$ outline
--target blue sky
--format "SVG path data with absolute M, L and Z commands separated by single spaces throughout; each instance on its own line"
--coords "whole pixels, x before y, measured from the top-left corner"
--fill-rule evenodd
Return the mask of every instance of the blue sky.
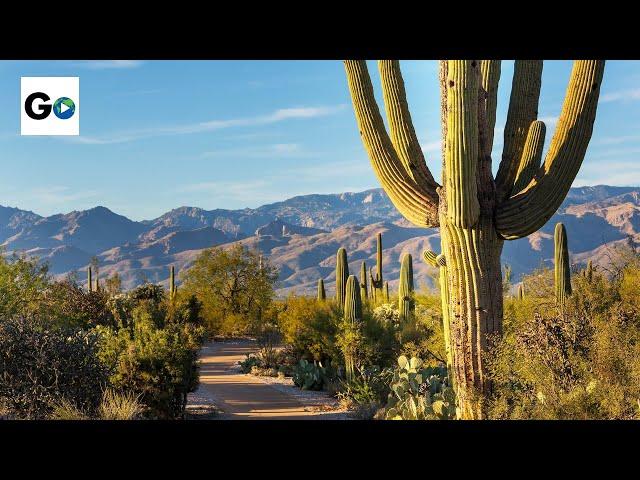
M 135 220 L 151 219 L 175 207 L 186 205 L 208 209 L 253 207 L 302 194 L 357 191 L 378 186 L 356 129 L 342 62 L 333 61 L 0 61 L 0 101 L 6 108 L 0 110 L 0 156 L 3 166 L 0 182 L 0 204 L 19 207 L 47 215 L 102 205 Z M 594 133 L 583 167 L 574 185 L 640 185 L 640 88 L 640 61 L 609 61 L 606 67 Z M 23 137 L 19 135 L 19 84 L 21 76 L 79 76 L 81 97 L 81 137 Z M 437 68 L 436 61 L 402 61 L 402 65 L 412 116 L 428 163 L 437 179 L 440 174 L 440 161 Z M 569 61 L 546 61 L 544 68 L 539 117 L 547 123 L 547 144 L 561 108 L 571 66 Z M 513 66 L 513 61 L 503 61 L 493 158 L 495 170 L 499 161 Z M 380 95 L 376 64 L 370 61 L 370 72 Z

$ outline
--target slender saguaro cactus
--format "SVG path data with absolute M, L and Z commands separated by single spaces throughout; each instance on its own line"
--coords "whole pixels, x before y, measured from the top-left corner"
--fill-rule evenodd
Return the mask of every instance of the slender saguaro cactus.
M 175 276 L 175 270 L 173 265 L 171 265 L 170 268 L 169 289 L 170 300 L 171 298 L 172 302 L 175 298 L 176 293 Z
M 361 300 L 364 301 L 369 298 L 368 289 L 367 278 L 367 274 L 366 263 L 364 260 L 361 265 L 360 274 L 360 282 L 361 296 Z
M 317 291 L 317 300 L 320 301 L 325 301 L 326 297 L 326 295 L 323 278 L 322 280 L 322 278 L 318 280 Z
M 389 286 L 388 281 L 385 281 L 384 284 L 384 301 L 385 303 L 389 303 L 390 299 L 389 290 Z
M 398 300 L 399 318 L 401 322 L 407 322 L 413 319 L 415 311 L 414 290 L 414 285 L 412 259 L 412 255 L 408 253 L 402 256 L 398 292 Z
M 98 275 L 95 280 L 95 292 L 99 292 L 100 291 L 100 287 L 99 278 Z
M 362 304 L 360 296 L 360 289 L 357 277 L 350 275 L 346 283 L 346 291 L 344 307 L 344 319 L 348 328 L 355 332 L 358 328 L 358 324 L 362 318 Z M 345 352 L 345 366 L 347 381 L 353 380 L 355 369 L 355 345 L 349 345 Z
M 521 284 L 518 286 L 517 295 L 518 298 L 521 302 L 524 298 L 524 288 L 523 284 Z
M 592 260 L 589 260 L 584 274 L 586 279 L 588 283 L 591 283 L 593 278 L 593 265 Z
M 450 344 L 450 323 L 451 307 L 449 303 L 449 287 L 445 255 L 438 255 L 434 252 L 426 249 L 423 253 L 423 257 L 426 263 L 434 267 L 439 269 L 439 283 L 441 298 L 443 325 L 443 333 L 447 358 L 447 364 L 448 372 L 451 372 L 453 367 L 453 357 L 452 348 Z M 455 377 L 450 373 L 449 376 L 453 383 Z
M 93 291 L 92 271 L 91 265 L 90 267 L 89 265 L 87 272 L 87 289 L 89 292 Z
M 501 334 L 503 321 L 501 256 L 503 241 L 525 237 L 542 227 L 562 203 L 582 163 L 592 133 L 605 61 L 581 60 L 574 62 L 562 110 L 543 165 L 536 165 L 543 147 L 543 122 L 536 123 L 543 62 L 532 60 L 516 60 L 505 128 L 502 156 L 495 180 L 492 173 L 491 158 L 501 64 L 496 60 L 448 60 L 440 62 L 442 145 L 443 162 L 441 186 L 433 177 L 426 163 L 411 119 L 399 62 L 392 60 L 379 61 L 379 68 L 389 131 L 385 128 L 375 97 L 366 62 L 361 60 L 347 60 L 345 69 L 359 131 L 376 175 L 395 207 L 410 221 L 424 228 L 440 228 L 442 254 L 446 264 L 446 289 L 441 288 L 448 306 L 450 325 L 449 345 L 452 352 L 452 373 L 459 407 L 458 416 L 467 419 L 486 418 L 486 399 L 493 389 L 486 373 L 485 354 L 493 347 L 489 340 Z
M 572 291 L 571 287 L 568 242 L 565 226 L 561 223 L 557 223 L 555 227 L 554 237 L 555 257 L 554 273 L 556 298 L 557 303 L 560 307 L 564 306 L 567 297 L 571 295 Z
M 346 288 L 346 283 L 349 276 L 349 272 L 346 248 L 340 247 L 337 252 L 336 271 L 336 301 L 338 306 L 341 310 L 344 308 Z
M 376 269 L 375 275 L 373 272 L 373 268 L 371 268 L 370 273 L 370 277 L 372 293 L 372 297 L 375 302 L 383 301 L 384 296 L 383 291 L 384 283 L 383 285 L 382 264 L 382 234 L 378 232 L 377 237 Z

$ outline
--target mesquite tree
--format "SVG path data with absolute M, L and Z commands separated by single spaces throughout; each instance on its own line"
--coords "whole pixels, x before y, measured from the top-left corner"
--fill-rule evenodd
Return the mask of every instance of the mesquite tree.
M 447 288 L 440 288 L 446 295 L 449 341 L 453 364 L 451 373 L 456 388 L 459 418 L 473 419 L 486 417 L 486 398 L 491 392 L 491 383 L 487 377 L 484 354 L 491 348 L 490 341 L 501 334 L 503 321 L 501 255 L 504 241 L 525 237 L 543 226 L 563 201 L 582 163 L 592 132 L 605 61 L 583 60 L 574 62 L 561 114 L 543 165 L 538 164 L 543 149 L 545 129 L 542 122 L 536 121 L 543 61 L 516 61 L 505 129 L 502 158 L 494 180 L 491 155 L 495 124 L 500 61 L 450 60 L 440 62 L 441 110 L 443 141 L 442 185 L 436 182 L 426 163 L 412 123 L 398 61 L 379 61 L 383 96 L 389 128 L 387 132 L 376 101 L 365 61 L 345 61 L 346 74 L 361 137 L 377 177 L 396 208 L 409 220 L 422 228 L 440 227 L 441 251 L 445 258 Z

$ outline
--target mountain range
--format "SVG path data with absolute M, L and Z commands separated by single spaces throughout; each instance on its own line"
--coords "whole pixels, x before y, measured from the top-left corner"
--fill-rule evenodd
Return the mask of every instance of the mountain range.
M 6 255 L 25 253 L 49 264 L 51 273 L 58 279 L 77 271 L 82 276 L 94 255 L 99 259 L 101 279 L 118 271 L 123 281 L 123 287 L 128 289 L 147 281 L 166 284 L 170 265 L 175 265 L 178 272 L 186 271 L 202 250 L 214 246 L 230 246 L 238 242 L 262 251 L 279 270 L 278 294 L 283 295 L 292 290 L 313 294 L 318 278 L 324 278 L 330 295 L 334 276 L 336 250 L 343 245 L 348 251 L 350 272 L 359 274 L 360 264 L 364 259 L 370 267 L 375 261 L 376 233 L 383 233 L 384 275 L 393 290 L 397 283 L 401 255 L 407 252 L 414 256 L 414 272 L 418 287 L 433 285 L 434 270 L 421 260 L 421 253 L 426 247 L 439 252 L 439 234 L 437 229 L 424 229 L 413 226 L 401 217 L 381 188 L 354 193 L 304 195 L 253 209 L 229 210 L 224 209 L 206 210 L 195 207 L 182 207 L 172 210 L 153 220 L 133 221 L 102 206 L 90 209 L 45 217 L 17 208 L 0 206 L 0 242 Z M 633 240 L 640 242 L 640 187 L 598 186 L 572 188 L 561 207 L 542 229 L 526 238 L 505 243 L 502 262 L 511 266 L 515 283 L 523 275 L 544 264 L 551 265 L 553 257 L 553 230 L 556 222 L 562 221 L 567 227 L 572 264 L 581 265 L 591 257 L 596 265 L 607 263 L 612 246 Z

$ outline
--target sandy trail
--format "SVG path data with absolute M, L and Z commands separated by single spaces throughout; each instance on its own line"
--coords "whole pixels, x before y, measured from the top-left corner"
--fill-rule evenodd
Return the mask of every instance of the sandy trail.
M 209 397 L 222 412 L 218 419 L 261 419 L 292 420 L 301 419 L 310 420 L 328 418 L 332 418 L 324 412 L 313 411 L 307 408 L 294 397 L 276 389 L 257 378 L 250 375 L 240 374 L 232 368 L 239 361 L 245 358 L 245 355 L 256 350 L 255 342 L 242 340 L 225 342 L 210 342 L 204 345 L 200 353 L 200 385 L 198 393 Z

